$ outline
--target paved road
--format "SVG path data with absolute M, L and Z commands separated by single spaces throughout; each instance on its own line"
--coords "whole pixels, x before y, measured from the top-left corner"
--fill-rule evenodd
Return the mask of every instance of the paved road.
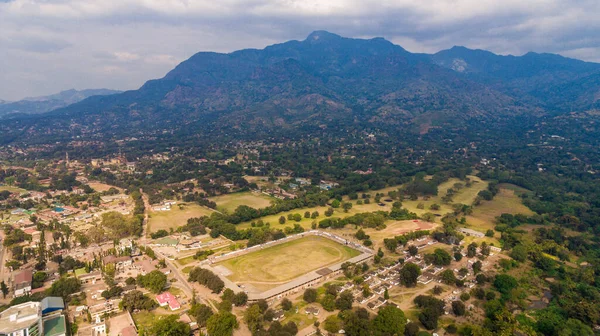
M 6 270 L 5 264 L 6 260 L 5 259 L 7 256 L 7 249 L 4 247 L 3 242 L 4 237 L 3 234 L 0 234 L 0 282 L 5 279 L 5 268 Z
M 172 285 L 183 290 L 188 297 L 191 298 L 194 292 L 192 287 L 187 280 L 187 276 L 181 272 L 175 263 L 170 260 L 165 256 L 158 251 L 154 250 L 157 257 L 161 259 L 164 259 L 167 266 L 170 270 L 173 275 L 178 281 Z M 150 239 L 148 237 L 150 233 L 148 229 L 149 213 L 151 210 L 151 206 L 148 199 L 147 195 L 140 189 L 145 206 L 144 217 L 144 227 L 142 235 L 138 243 L 146 247 L 150 243 Z M 210 306 L 212 306 L 209 301 L 205 300 L 205 298 L 199 297 L 196 294 L 196 299 L 200 302 Z

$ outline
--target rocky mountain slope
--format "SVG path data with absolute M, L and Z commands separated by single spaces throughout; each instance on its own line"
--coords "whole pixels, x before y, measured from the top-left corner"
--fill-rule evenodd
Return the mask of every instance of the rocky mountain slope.
M 432 55 L 411 53 L 384 39 L 351 39 L 318 30 L 302 41 L 291 41 L 271 46 L 261 50 L 249 49 L 227 54 L 200 52 L 180 64 L 163 78 L 149 81 L 139 89 L 108 96 L 96 96 L 54 111 L 34 120 L 14 119 L 3 141 L 12 141 L 50 132 L 56 137 L 71 135 L 117 136 L 174 132 L 187 136 L 202 132 L 235 131 L 241 136 L 248 133 L 271 134 L 276 131 L 294 132 L 353 124 L 367 127 L 385 124 L 411 131 L 425 131 L 431 127 L 456 126 L 472 121 L 491 122 L 524 115 L 534 117 L 553 112 L 590 109 L 596 107 L 600 82 L 600 65 L 567 58 L 557 55 L 529 53 L 523 56 L 501 56 L 485 51 L 457 47 Z

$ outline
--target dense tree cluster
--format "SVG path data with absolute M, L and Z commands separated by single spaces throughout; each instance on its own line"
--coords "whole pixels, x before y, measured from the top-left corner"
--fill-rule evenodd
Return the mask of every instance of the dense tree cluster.
M 79 280 L 73 277 L 62 277 L 53 283 L 50 288 L 46 291 L 49 296 L 57 296 L 61 297 L 67 301 L 71 294 L 78 292 L 81 288 L 81 284 L 80 284 Z
M 126 216 L 118 212 L 112 211 L 102 214 L 102 229 L 105 229 L 108 237 L 112 239 L 119 239 L 131 236 L 140 236 L 143 231 L 143 216 L 141 215 Z
M 200 284 L 205 286 L 210 289 L 214 293 L 219 293 L 224 289 L 224 284 L 222 280 L 215 274 L 208 270 L 198 267 L 196 267 L 190 271 L 189 277 L 189 281 L 196 282 L 200 283 Z
M 145 288 L 151 292 L 157 294 L 163 291 L 167 284 L 167 276 L 162 272 L 158 270 L 154 270 L 149 273 L 145 275 L 140 274 L 137 276 L 136 283 L 141 286 Z
M 439 317 L 444 314 L 444 307 L 445 305 L 443 301 L 431 296 L 419 295 L 414 300 L 415 305 L 421 310 L 418 316 L 419 320 L 423 325 L 426 329 L 431 330 L 438 328 L 438 323 Z
M 152 299 L 136 289 L 125 294 L 122 299 L 119 305 L 121 309 L 131 312 L 135 310 L 151 310 L 159 305 Z

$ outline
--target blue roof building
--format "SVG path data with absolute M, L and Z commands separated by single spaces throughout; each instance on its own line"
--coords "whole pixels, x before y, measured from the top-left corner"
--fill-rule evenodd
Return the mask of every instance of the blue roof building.
M 46 315 L 53 312 L 58 311 L 62 311 L 65 307 L 63 299 L 60 297 L 45 297 L 41 302 L 41 307 L 42 315 Z

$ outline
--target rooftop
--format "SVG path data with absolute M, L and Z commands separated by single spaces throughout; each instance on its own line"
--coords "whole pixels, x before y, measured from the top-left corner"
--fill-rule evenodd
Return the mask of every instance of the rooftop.
M 45 297 L 41 302 L 41 308 L 44 313 L 47 312 L 60 309 L 61 310 L 65 308 L 65 305 L 62 297 Z
M 178 240 L 174 238 L 168 237 L 164 237 L 155 241 L 154 240 L 154 244 L 161 245 L 172 245 L 174 246 L 178 244 Z
M 175 310 L 180 308 L 181 306 L 180 304 L 174 295 L 169 292 L 164 292 L 156 296 L 156 299 L 160 305 L 168 304 L 170 308 L 170 309 Z
M 0 333 L 6 334 L 26 328 L 36 323 L 37 320 L 41 317 L 40 304 L 39 302 L 28 302 L 10 307 L 6 310 L 0 313 Z
M 44 336 L 57 336 L 66 334 L 66 326 L 65 319 L 64 315 L 61 315 L 45 321 L 43 323 Z
M 30 283 L 32 282 L 33 274 L 31 269 L 21 271 L 14 276 L 14 283 L 17 284 L 26 283 Z

